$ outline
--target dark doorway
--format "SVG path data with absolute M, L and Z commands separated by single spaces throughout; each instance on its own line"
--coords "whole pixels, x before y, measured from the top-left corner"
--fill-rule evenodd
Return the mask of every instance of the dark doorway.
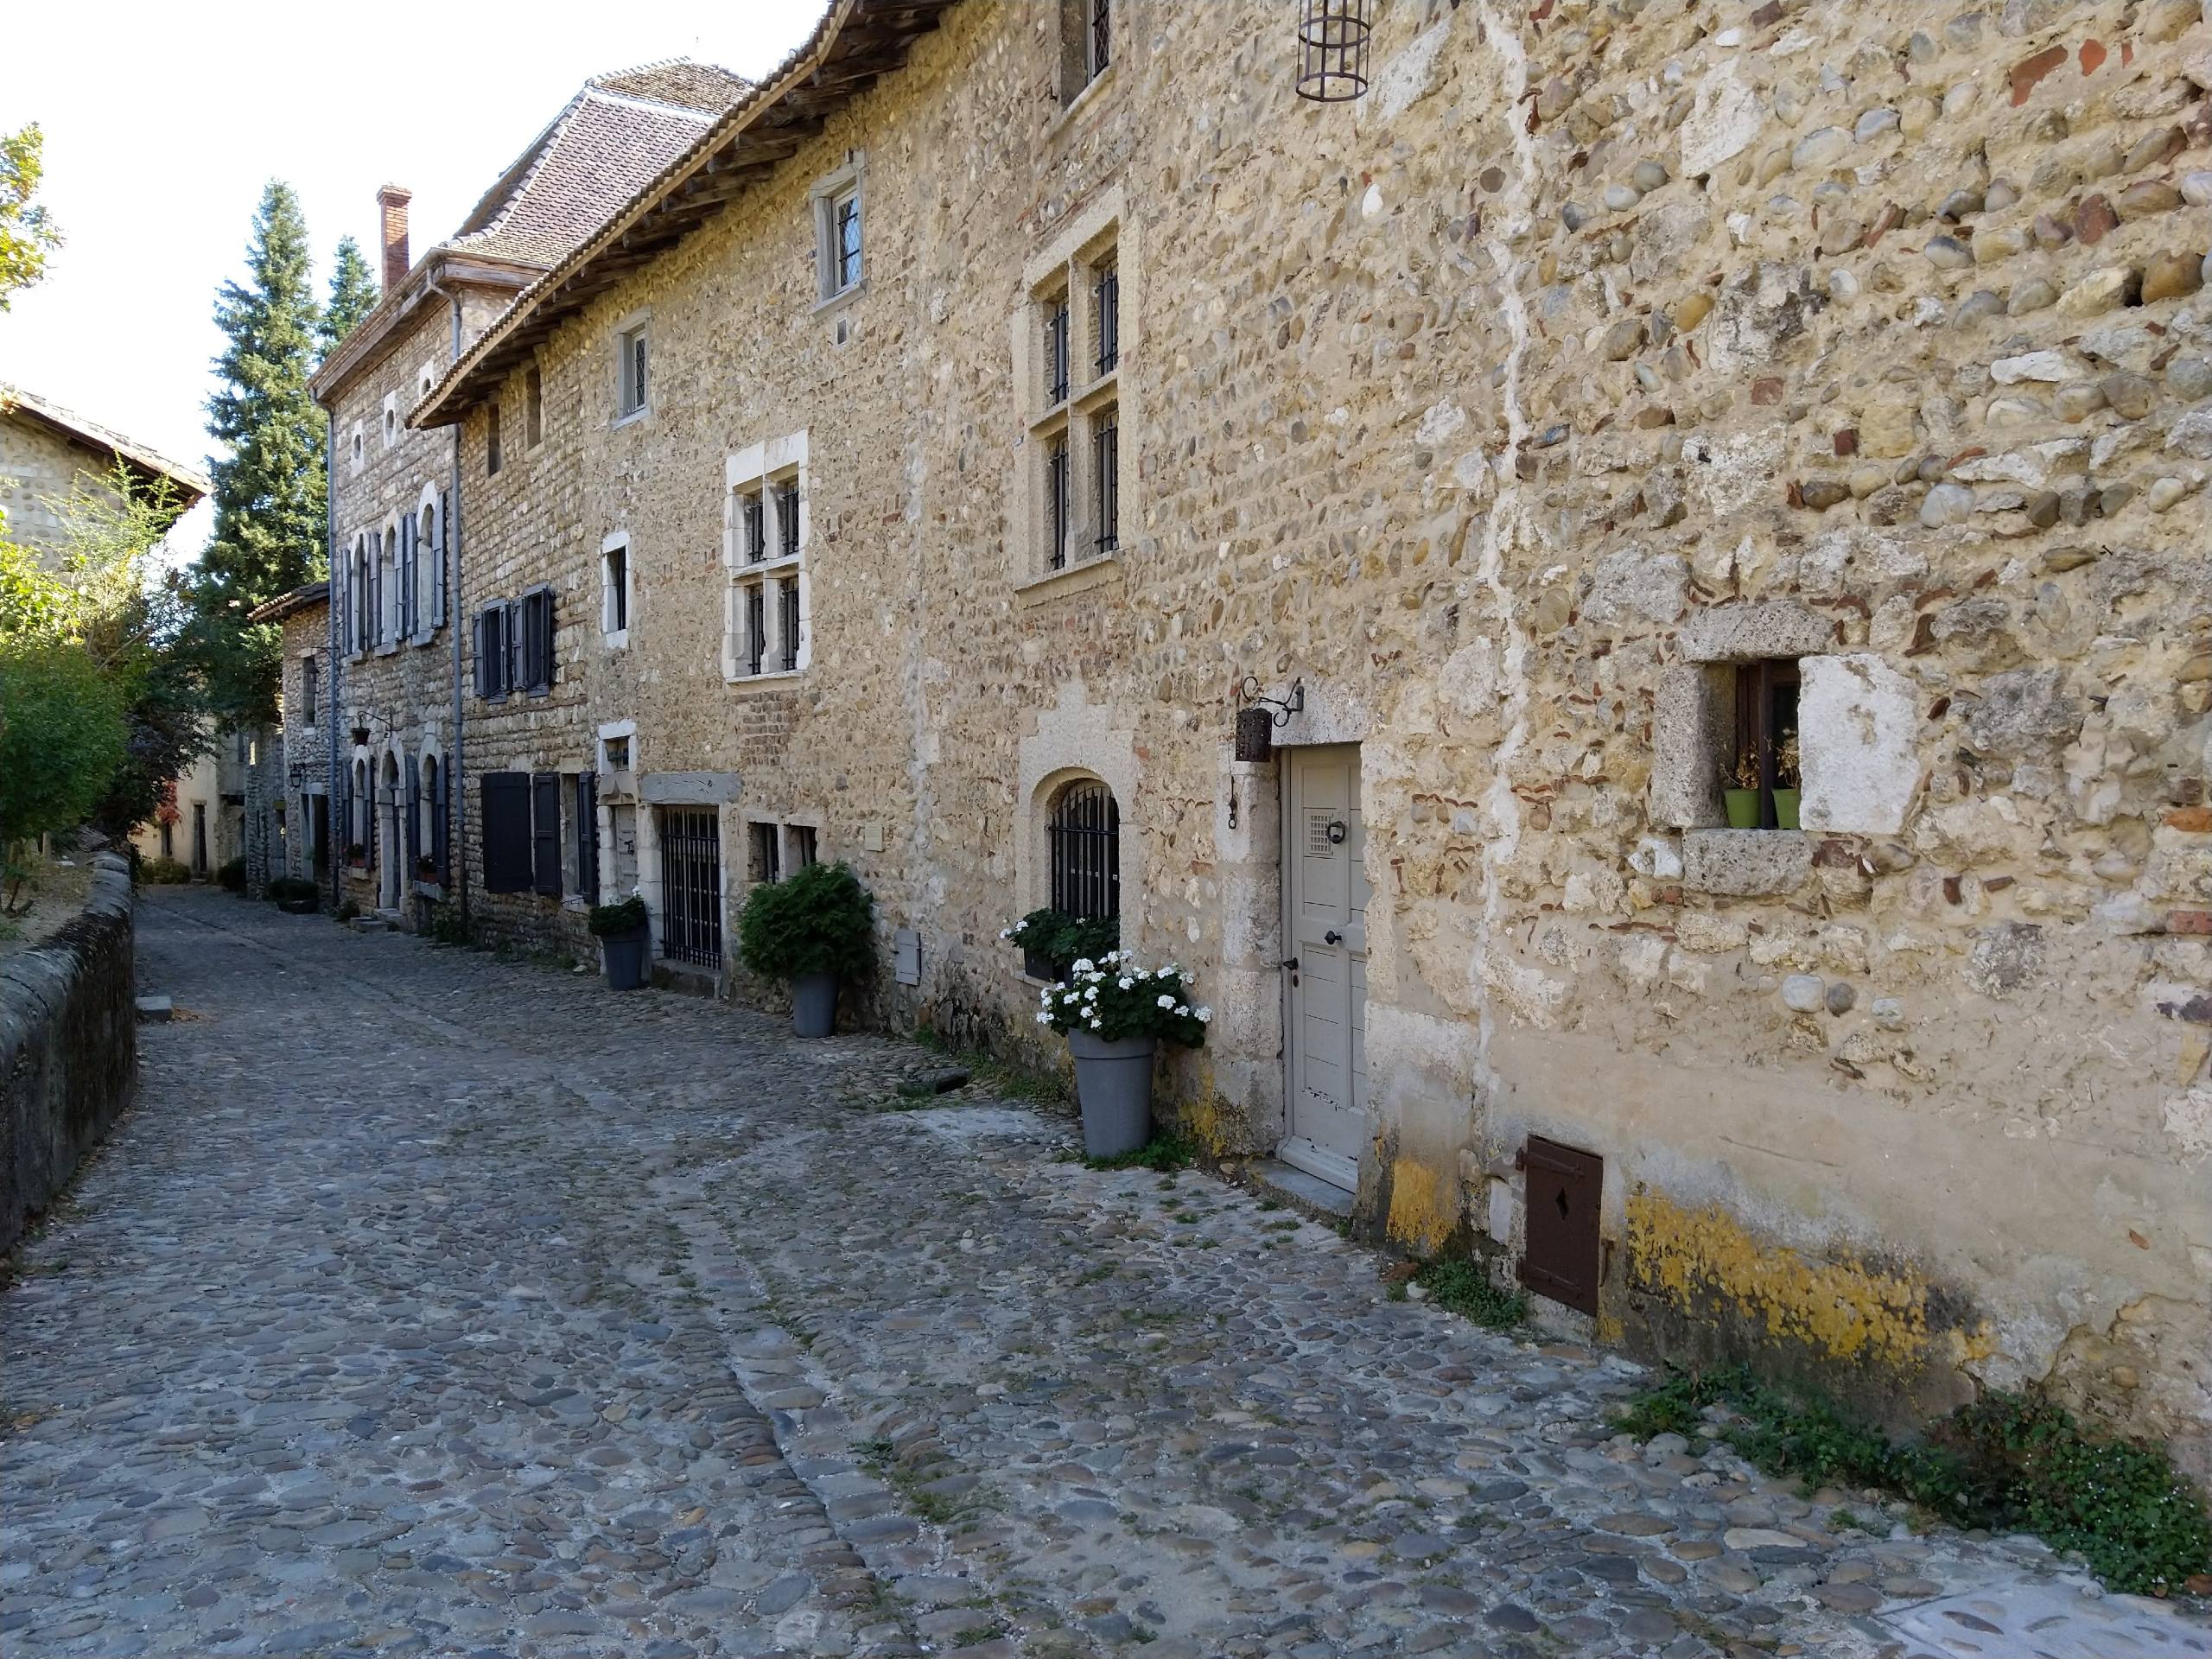
M 192 874 L 203 879 L 208 873 L 208 856 L 206 804 L 195 802 L 193 806 Z

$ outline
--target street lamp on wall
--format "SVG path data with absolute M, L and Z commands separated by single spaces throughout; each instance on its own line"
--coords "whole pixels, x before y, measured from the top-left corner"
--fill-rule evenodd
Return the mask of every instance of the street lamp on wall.
M 1235 719 L 1235 758 L 1241 762 L 1266 762 L 1273 758 L 1272 730 L 1287 724 L 1293 715 L 1303 711 L 1305 701 L 1302 679 L 1294 682 L 1286 697 L 1272 698 L 1262 695 L 1262 684 L 1256 677 L 1247 676 L 1237 686 L 1238 709 Z
M 1300 69 L 1295 90 L 1300 98 L 1320 103 L 1348 102 L 1362 96 L 1368 88 L 1367 61 L 1372 24 L 1370 14 L 1373 0 L 1299 0 Z

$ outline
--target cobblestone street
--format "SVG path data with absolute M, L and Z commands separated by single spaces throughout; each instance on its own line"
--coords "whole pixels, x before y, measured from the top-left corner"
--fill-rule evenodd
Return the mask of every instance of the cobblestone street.
M 1205 1175 L 1092 1172 L 1071 1159 L 1071 1122 L 964 1092 L 922 1110 L 885 1110 L 919 1050 L 869 1036 L 796 1045 L 778 1022 L 657 991 L 613 996 L 594 979 L 283 915 L 214 892 L 152 889 L 139 912 L 141 985 L 175 996 L 177 1022 L 145 1027 L 142 1101 L 21 1263 L 5 1295 L 0 1645 L 11 1654 L 880 1654 L 1414 1655 L 2206 1655 L 2204 1628 L 2157 1604 L 2103 1595 L 2031 1541 L 1912 1535 L 1860 1493 L 1802 1497 L 1707 1444 L 1615 1442 L 1602 1414 L 1636 1384 L 1620 1360 L 1482 1332 L 1428 1306 L 1386 1300 L 1373 1255 Z

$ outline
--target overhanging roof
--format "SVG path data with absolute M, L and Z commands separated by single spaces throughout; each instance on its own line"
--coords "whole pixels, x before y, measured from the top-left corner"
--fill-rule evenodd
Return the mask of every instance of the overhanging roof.
M 119 432 L 84 417 L 33 392 L 0 382 L 0 414 L 16 414 L 80 447 L 103 452 L 149 481 L 166 480 L 174 487 L 180 512 L 211 493 L 212 482 L 199 470 L 173 461 Z
M 248 620 L 257 623 L 277 622 L 300 612 L 327 602 L 329 586 L 327 581 L 302 585 L 264 602 L 248 613 Z
M 807 41 L 762 84 L 747 92 L 698 141 L 645 185 L 632 200 L 530 288 L 464 354 L 408 418 L 416 428 L 454 424 L 534 353 L 560 322 L 675 244 L 796 152 L 835 111 L 904 62 L 913 40 L 936 27 L 941 13 L 957 0 L 836 0 Z

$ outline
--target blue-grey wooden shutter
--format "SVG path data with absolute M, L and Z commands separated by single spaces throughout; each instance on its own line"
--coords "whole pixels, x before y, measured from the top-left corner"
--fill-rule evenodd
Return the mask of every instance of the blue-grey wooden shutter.
M 401 571 L 401 605 L 400 634 L 403 639 L 411 637 L 417 627 L 418 584 L 418 543 L 417 524 L 411 512 L 401 521 L 401 546 L 399 557 Z
M 404 838 L 407 880 L 412 881 L 416 877 L 420 857 L 420 835 L 419 830 L 421 804 L 419 763 L 416 757 L 410 756 L 406 763 L 405 786 L 405 804 L 406 821 Z
M 493 893 L 527 892 L 531 885 L 531 778 L 524 772 L 492 772 L 480 777 L 480 824 L 486 891 Z
M 436 879 L 442 883 L 448 880 L 448 859 L 449 833 L 448 814 L 450 761 L 437 767 L 434 779 L 431 826 L 432 853 Z
M 504 605 L 501 633 L 503 654 L 503 680 L 500 690 L 511 693 L 520 686 L 522 605 L 519 601 L 509 601 Z
M 450 575 L 449 556 L 452 540 L 450 528 L 450 492 L 440 492 L 435 521 L 436 537 L 435 562 L 433 582 L 433 626 L 442 626 L 446 622 L 448 594 Z
M 599 842 L 596 817 L 596 774 L 587 772 L 577 775 L 575 798 L 577 860 L 577 893 L 595 904 L 599 897 Z
M 533 859 L 536 892 L 557 898 L 562 893 L 561 845 L 559 832 L 560 778 L 558 773 L 543 772 L 532 776 Z

